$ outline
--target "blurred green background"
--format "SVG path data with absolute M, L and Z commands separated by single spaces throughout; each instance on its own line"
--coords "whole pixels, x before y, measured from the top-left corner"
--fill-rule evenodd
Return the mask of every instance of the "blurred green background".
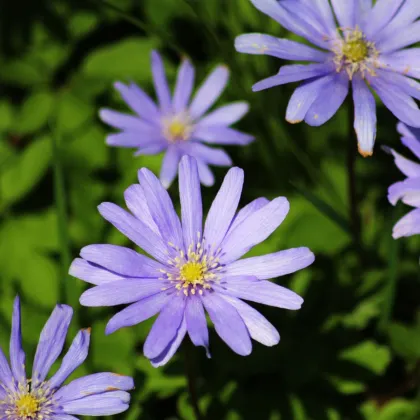
M 251 252 L 258 254 L 299 246 L 309 246 L 316 255 L 316 261 L 310 268 L 278 280 L 305 297 L 304 308 L 296 313 L 255 305 L 279 329 L 282 339 L 279 345 L 270 349 L 255 343 L 253 354 L 245 359 L 235 354 L 211 331 L 212 360 L 207 360 L 202 349 L 195 350 L 194 362 L 201 408 L 207 419 L 246 420 L 413 420 L 420 419 L 420 314 L 419 237 L 394 241 L 391 237 L 393 223 L 409 209 L 401 205 L 393 209 L 386 200 L 387 187 L 402 177 L 380 145 L 387 145 L 402 151 L 392 115 L 380 105 L 378 110 L 379 132 L 374 157 L 366 159 L 356 156 L 357 184 L 362 230 L 362 248 L 353 245 L 349 232 L 346 161 L 349 128 L 348 111 L 344 106 L 330 122 L 319 128 L 288 125 L 284 119 L 286 105 L 294 86 L 286 86 L 252 94 L 251 84 L 278 71 L 280 60 L 239 54 L 233 48 L 234 37 L 244 32 L 260 32 L 289 37 L 279 25 L 254 9 L 249 0 L 33 0 L 29 2 L 1 2 L 0 25 L 0 344 L 7 351 L 13 297 L 19 292 L 23 302 L 23 334 L 30 368 L 39 332 L 57 301 L 68 303 L 76 309 L 69 341 L 80 327 L 92 326 L 93 334 L 89 359 L 76 375 L 109 370 L 135 377 L 136 385 L 129 412 L 114 417 L 129 420 L 194 419 L 187 391 L 182 350 L 166 367 L 154 370 L 142 354 L 142 345 L 152 321 L 104 337 L 104 326 L 114 310 L 82 308 L 77 301 L 86 284 L 67 275 L 69 264 L 83 245 L 94 243 L 131 244 L 101 218 L 95 207 L 105 200 L 123 205 L 123 190 L 136 180 L 137 169 L 146 166 L 158 173 L 162 156 L 133 158 L 131 150 L 108 149 L 103 140 L 109 129 L 98 120 L 98 108 L 106 106 L 124 111 L 128 110 L 114 91 L 112 82 L 134 80 L 153 95 L 149 58 L 152 47 L 160 50 L 164 57 L 169 79 L 173 83 L 180 56 L 189 55 L 197 67 L 197 79 L 202 80 L 216 63 L 226 63 L 231 69 L 231 81 L 220 102 L 248 100 L 252 110 L 237 127 L 256 136 L 256 142 L 245 148 L 227 148 L 235 163 L 247 171 L 242 205 L 260 196 L 287 196 L 292 206 L 288 218 L 271 238 Z M 207 209 L 226 171 L 218 169 L 215 187 L 202 191 Z M 177 202 L 177 183 L 169 191 Z

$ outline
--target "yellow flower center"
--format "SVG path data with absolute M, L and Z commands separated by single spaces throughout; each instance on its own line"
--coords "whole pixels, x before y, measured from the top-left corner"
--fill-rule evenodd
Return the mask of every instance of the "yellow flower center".
M 23 394 L 16 402 L 16 412 L 19 417 L 23 419 L 27 419 L 28 418 L 32 419 L 36 419 L 40 407 L 40 403 L 33 395 L 29 394 Z
M 352 39 L 344 43 L 343 50 L 343 54 L 346 58 L 348 60 L 354 63 L 360 62 L 364 60 L 368 57 L 369 50 L 367 42 L 364 40 L 362 35 L 360 34 L 361 38 L 358 37 L 359 35 Z
M 167 244 L 176 251 L 176 256 L 168 260 L 168 268 L 159 270 L 164 275 L 160 279 L 167 282 L 167 285 L 161 289 L 166 290 L 173 287 L 182 292 L 187 296 L 191 293 L 193 295 L 197 293 L 201 295 L 207 290 L 212 289 L 212 283 L 219 281 L 219 274 L 223 267 L 220 263 L 219 258 L 221 249 L 214 251 L 206 248 L 201 238 L 200 234 L 197 234 L 197 242 L 189 246 L 188 250 L 185 252 L 171 243 Z
M 351 79 L 356 72 L 360 72 L 363 78 L 367 72 L 371 77 L 376 75 L 375 69 L 379 66 L 378 58 L 379 54 L 373 42 L 368 41 L 362 31 L 357 26 L 355 29 L 351 30 L 347 28 L 341 28 L 341 30 L 344 40 L 341 38 L 335 41 L 331 50 L 335 53 L 334 61 L 337 72 L 346 71 L 350 79 Z
M 180 114 L 164 119 L 163 122 L 163 133 L 166 139 L 170 142 L 174 142 L 185 141 L 189 140 L 192 130 L 192 125 L 189 116 L 184 114 Z
M 180 268 L 180 276 L 184 283 L 193 285 L 198 284 L 203 284 L 206 267 L 202 262 L 188 262 Z

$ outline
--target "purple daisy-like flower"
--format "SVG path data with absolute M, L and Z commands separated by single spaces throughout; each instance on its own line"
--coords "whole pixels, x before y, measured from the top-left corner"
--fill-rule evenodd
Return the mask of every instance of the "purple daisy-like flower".
M 179 162 L 183 154 L 196 157 L 201 184 L 208 186 L 214 185 L 214 176 L 208 165 L 231 166 L 232 162 L 225 150 L 207 147 L 204 143 L 220 145 L 248 145 L 254 137 L 229 127 L 240 119 L 248 112 L 248 104 L 244 102 L 235 102 L 219 108 L 205 115 L 222 93 L 228 81 L 229 73 L 227 67 L 222 65 L 215 68 L 199 88 L 194 97 L 190 100 L 194 85 L 195 70 L 188 58 L 183 60 L 180 66 L 173 95 L 171 95 L 161 57 L 155 50 L 151 56 L 153 79 L 159 105 L 155 104 L 149 96 L 134 83 L 127 85 L 117 81 L 115 87 L 136 115 L 129 115 L 106 109 L 100 111 L 100 118 L 108 124 L 123 131 L 107 136 L 107 145 L 139 149 L 135 155 L 146 155 L 155 154 L 165 151 L 160 177 L 162 183 L 167 189 L 176 176 Z
M 50 379 L 46 379 L 49 371 L 63 349 L 67 333 L 72 316 L 72 308 L 66 305 L 57 305 L 42 331 L 34 360 L 31 380 L 27 378 L 25 367 L 25 354 L 22 348 L 20 303 L 18 296 L 14 303 L 10 344 L 10 366 L 1 348 L 0 352 L 0 419 L 5 420 L 75 420 L 74 415 L 100 416 L 117 414 L 126 411 L 129 406 L 130 395 L 127 391 L 134 388 L 133 378 L 110 373 L 102 373 L 89 375 L 72 381 L 68 385 L 63 385 L 64 381 L 85 361 L 88 353 L 90 338 L 90 329 L 81 330 L 77 335 L 64 358 L 60 367 Z
M 85 292 L 80 299 L 81 304 L 87 306 L 107 306 L 131 304 L 110 320 L 106 328 L 107 335 L 121 328 L 137 324 L 159 313 L 144 345 L 144 354 L 156 367 L 165 364 L 176 351 L 187 332 L 195 346 L 204 346 L 208 352 L 209 340 L 205 311 L 209 314 L 218 334 L 232 350 L 241 355 L 249 355 L 252 349 L 251 338 L 269 347 L 279 343 L 279 333 L 261 314 L 240 299 L 244 299 L 276 307 L 297 310 L 304 300 L 294 292 L 266 280 L 291 273 L 308 266 L 314 261 L 314 256 L 308 248 L 291 249 L 263 256 L 241 259 L 252 247 L 265 240 L 284 221 L 289 209 L 287 198 L 281 197 L 270 200 L 258 198 L 237 212 L 243 185 L 244 171 L 236 167 L 229 170 L 212 204 L 203 227 L 203 215 L 198 168 L 195 159 L 184 155 L 179 166 L 179 183 L 181 206 L 181 221 L 178 216 L 167 192 L 152 172 L 144 168 L 139 171 L 139 184 L 132 185 L 125 192 L 126 203 L 132 215 L 113 203 L 104 203 L 99 206 L 100 214 L 121 232 L 149 254 L 153 259 L 127 248 L 107 244 L 87 246 L 81 250 L 81 259 L 74 260 L 70 269 L 70 274 L 96 286 Z
M 411 126 L 420 127 L 420 111 L 414 99 L 420 99 L 420 84 L 412 78 L 420 78 L 420 48 L 405 48 L 420 41 L 420 0 L 377 0 L 373 7 L 372 0 L 276 0 L 251 0 L 255 7 L 277 21 L 288 30 L 301 36 L 316 46 L 315 48 L 293 41 L 256 33 L 242 35 L 236 38 L 235 45 L 237 51 L 252 54 L 265 54 L 288 60 L 293 60 L 314 63 L 306 65 L 299 64 L 282 66 L 278 74 L 255 84 L 252 90 L 256 91 L 292 82 L 304 81 L 294 92 L 288 105 L 286 116 L 287 122 L 296 123 L 303 121 L 312 126 L 322 125 L 334 115 L 348 95 L 351 81 L 355 112 L 354 117 L 354 126 L 358 139 L 359 152 L 364 156 L 372 155 L 376 132 L 376 111 L 375 100 L 370 88 L 374 90 L 386 106 L 398 119 Z
M 394 157 L 397 166 L 406 177 L 404 181 L 397 182 L 389 187 L 388 194 L 388 198 L 391 204 L 395 205 L 400 200 L 404 203 L 415 208 L 397 222 L 393 230 L 393 237 L 396 238 L 411 236 L 416 234 L 420 234 L 420 164 L 406 158 L 401 155 L 391 148 L 390 150 Z M 402 123 L 399 123 L 397 128 L 402 136 L 402 143 L 420 160 L 420 129 L 409 127 Z

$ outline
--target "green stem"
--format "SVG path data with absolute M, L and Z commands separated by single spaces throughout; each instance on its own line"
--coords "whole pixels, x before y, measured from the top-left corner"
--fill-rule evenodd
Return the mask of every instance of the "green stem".
M 393 311 L 398 278 L 398 270 L 399 248 L 399 242 L 389 235 L 389 250 L 387 254 L 388 260 L 388 281 L 384 289 L 382 313 L 379 322 L 379 329 L 382 331 L 386 330 L 392 318 Z M 394 210 L 392 214 L 394 216 L 398 213 Z M 395 221 L 395 217 L 391 217 L 391 221 Z M 390 229 L 386 230 L 390 232 Z
M 67 210 L 67 202 L 61 156 L 56 131 L 52 129 L 51 131 L 53 162 L 54 190 L 54 196 L 57 215 L 57 227 L 59 236 L 61 260 L 60 273 L 60 300 L 63 302 L 67 302 L 72 305 L 76 303 L 67 293 L 68 271 L 71 261 L 70 243 L 68 229 Z
M 348 105 L 348 109 L 349 113 L 348 118 L 348 125 L 349 133 L 348 132 L 347 160 L 348 195 L 349 216 L 354 242 L 359 247 L 361 242 L 360 219 L 358 209 L 358 203 L 356 183 L 356 169 L 355 171 L 357 153 L 356 149 L 357 139 L 353 126 L 354 114 L 354 106 L 350 98 Z
M 190 401 L 195 415 L 196 420 L 205 420 L 201 412 L 198 404 L 198 400 L 196 388 L 196 378 L 194 370 L 194 365 L 193 355 L 194 345 L 187 338 L 184 342 L 185 369 L 187 381 L 188 389 L 190 397 Z

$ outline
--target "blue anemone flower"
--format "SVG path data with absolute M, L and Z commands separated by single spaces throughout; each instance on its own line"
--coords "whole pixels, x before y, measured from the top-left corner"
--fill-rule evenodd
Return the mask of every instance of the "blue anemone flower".
M 167 81 L 162 59 L 155 50 L 151 55 L 153 80 L 158 100 L 158 105 L 139 87 L 133 83 L 127 85 L 120 82 L 115 83 L 115 87 L 129 107 L 134 111 L 135 115 L 129 115 L 108 109 L 101 109 L 100 114 L 101 120 L 122 132 L 108 135 L 106 141 L 108 145 L 112 146 L 138 149 L 135 155 L 150 155 L 165 151 L 160 176 L 161 183 L 168 188 L 176 176 L 179 162 L 183 155 L 190 155 L 197 159 L 200 180 L 203 185 L 210 186 L 214 184 L 214 176 L 208 165 L 231 166 L 232 162 L 227 153 L 222 149 L 208 147 L 204 143 L 215 145 L 247 145 L 253 140 L 253 136 L 229 127 L 241 119 L 248 111 L 248 104 L 242 100 L 225 105 L 207 114 L 224 90 L 229 79 L 229 72 L 226 66 L 222 65 L 216 67 L 205 80 L 191 100 L 191 96 L 194 86 L 195 70 L 189 59 L 184 59 L 180 65 L 174 91 L 172 95 Z
M 104 416 L 116 414 L 126 411 L 129 407 L 130 395 L 127 391 L 134 388 L 133 378 L 111 373 L 100 373 L 88 375 L 74 380 L 67 385 L 63 385 L 65 381 L 85 360 L 88 354 L 90 339 L 90 329 L 81 330 L 77 335 L 64 358 L 60 367 L 51 378 L 47 379 L 48 372 L 63 350 L 69 325 L 73 314 L 72 308 L 66 305 L 57 305 L 42 331 L 35 356 L 31 379 L 27 378 L 25 366 L 25 354 L 22 348 L 20 300 L 17 296 L 14 303 L 10 344 L 10 366 L 1 348 L 0 352 L 0 419 L 5 420 L 75 420 L 74 415 L 91 416 Z
M 218 334 L 232 350 L 241 355 L 249 355 L 252 350 L 251 338 L 268 346 L 278 344 L 280 337 L 276 329 L 257 311 L 241 299 L 296 311 L 301 307 L 303 299 L 292 291 L 267 280 L 308 267 L 314 260 L 313 252 L 304 247 L 281 251 L 266 255 L 241 259 L 253 247 L 268 238 L 284 220 L 289 210 L 287 198 L 279 197 L 270 201 L 264 198 L 258 198 L 237 212 L 243 185 L 244 171 L 236 167 L 229 170 L 204 222 L 198 167 L 195 159 L 185 155 L 180 161 L 179 180 L 181 208 L 181 220 L 177 214 L 169 195 L 155 176 L 145 168 L 139 170 L 139 183 L 126 189 L 125 198 L 129 213 L 113 203 L 103 203 L 98 207 L 101 215 L 154 259 L 128 248 L 106 244 L 89 245 L 81 250 L 81 256 L 72 263 L 70 274 L 94 285 L 80 297 L 81 305 L 96 307 L 129 304 L 109 321 L 105 330 L 109 334 L 121 328 L 134 325 L 159 314 L 145 342 L 143 350 L 154 366 L 163 365 L 172 357 L 187 333 L 195 345 L 205 347 L 208 355 L 209 339 L 205 310 L 209 315 Z
M 288 122 L 295 123 L 303 121 L 312 126 L 320 126 L 330 119 L 337 111 L 349 93 L 349 87 L 351 82 L 354 105 L 354 126 L 358 139 L 359 152 L 364 156 L 372 155 L 376 134 L 376 106 L 371 87 L 390 111 L 401 121 L 413 127 L 420 127 L 420 111 L 414 99 L 420 99 L 420 85 L 415 79 L 420 77 L 420 48 L 407 48 L 420 40 L 420 0 L 377 0 L 375 5 L 369 0 L 251 0 L 255 7 L 277 21 L 284 27 L 309 41 L 315 48 L 293 41 L 257 33 L 240 35 L 235 42 L 236 51 L 251 54 L 265 54 L 287 60 L 313 63 L 282 66 L 277 74 L 255 84 L 252 89 L 256 91 L 293 82 L 304 81 L 293 93 L 285 115 Z

